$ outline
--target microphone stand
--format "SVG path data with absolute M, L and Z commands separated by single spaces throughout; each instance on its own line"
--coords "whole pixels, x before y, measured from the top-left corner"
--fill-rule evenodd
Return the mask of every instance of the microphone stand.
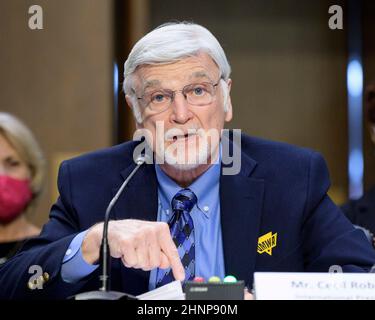
M 123 183 L 109 204 L 107 208 L 105 213 L 105 217 L 103 227 L 103 233 L 101 247 L 100 249 L 101 253 L 100 257 L 102 268 L 102 273 L 100 277 L 101 285 L 99 290 L 81 293 L 72 297 L 76 300 L 120 300 L 118 299 L 127 300 L 138 300 L 135 296 L 128 294 L 120 292 L 114 291 L 110 291 L 110 287 L 109 283 L 110 277 L 110 264 L 111 258 L 109 246 L 108 241 L 108 230 L 110 215 L 112 209 L 128 183 L 141 166 L 146 162 L 145 156 L 139 156 L 136 160 L 136 166 L 130 174 Z

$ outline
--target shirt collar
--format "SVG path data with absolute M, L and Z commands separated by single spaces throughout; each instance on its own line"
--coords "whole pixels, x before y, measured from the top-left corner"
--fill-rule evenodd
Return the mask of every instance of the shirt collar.
M 203 210 L 207 207 L 213 209 L 214 201 L 218 201 L 215 198 L 215 194 L 217 194 L 219 190 L 219 183 L 221 172 L 221 145 L 220 143 L 219 156 L 214 164 L 191 184 L 188 188 L 192 190 L 197 197 L 197 207 L 208 219 L 210 215 L 210 210 Z M 182 188 L 163 171 L 158 164 L 155 164 L 155 169 L 158 182 L 159 202 L 161 206 L 168 216 L 171 212 L 171 202 L 175 194 Z

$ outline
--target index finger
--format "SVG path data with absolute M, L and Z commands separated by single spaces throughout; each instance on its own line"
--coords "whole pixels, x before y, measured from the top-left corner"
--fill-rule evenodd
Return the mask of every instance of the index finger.
M 174 243 L 170 234 L 169 228 L 167 224 L 163 224 L 160 231 L 159 236 L 159 242 L 161 249 L 167 257 L 169 261 L 174 277 L 177 280 L 183 281 L 185 278 L 185 271 L 179 256 L 178 251 Z

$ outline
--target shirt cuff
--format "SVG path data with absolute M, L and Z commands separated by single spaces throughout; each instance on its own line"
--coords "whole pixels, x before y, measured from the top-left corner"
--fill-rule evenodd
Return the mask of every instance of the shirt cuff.
M 81 248 L 82 243 L 85 236 L 88 230 L 87 230 L 80 233 L 73 239 L 68 248 L 62 262 L 61 276 L 64 281 L 68 283 L 75 283 L 90 274 L 97 269 L 99 265 L 92 265 L 86 262 L 83 258 Z

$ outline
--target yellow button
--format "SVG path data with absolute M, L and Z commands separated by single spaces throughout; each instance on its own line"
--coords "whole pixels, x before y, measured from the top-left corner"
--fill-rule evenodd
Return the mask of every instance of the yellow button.
M 43 284 L 45 281 L 43 277 L 44 276 L 39 276 L 37 281 L 39 282 L 37 283 Z
M 221 280 L 220 278 L 216 276 L 213 276 L 209 278 L 208 282 L 218 283 L 222 281 Z
M 50 277 L 50 275 L 46 272 L 44 272 L 43 275 L 43 277 L 46 283 L 49 279 Z
M 36 285 L 31 281 L 29 281 L 27 285 L 29 286 L 27 287 L 31 290 L 34 290 L 36 287 Z

